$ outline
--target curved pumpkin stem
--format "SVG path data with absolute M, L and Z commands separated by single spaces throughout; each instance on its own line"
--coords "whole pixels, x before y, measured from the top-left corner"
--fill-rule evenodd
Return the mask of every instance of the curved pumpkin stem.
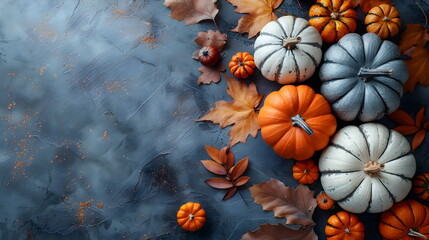
M 364 81 L 368 81 L 369 80 L 368 77 L 383 76 L 389 76 L 393 73 L 393 69 L 372 69 L 361 67 L 358 73 L 359 78 L 360 77 L 364 77 Z
M 283 47 L 287 48 L 289 50 L 295 49 L 296 48 L 296 44 L 300 42 L 301 41 L 301 37 L 288 37 L 285 39 L 283 39 Z
M 334 13 L 334 12 L 330 14 L 331 18 L 334 19 L 339 19 L 337 18 L 341 17 L 341 13 Z
M 365 169 L 363 169 L 365 173 L 371 175 L 381 171 L 384 167 L 384 164 L 379 163 L 374 161 L 370 161 L 366 163 L 365 162 L 364 168 Z
M 299 127 L 303 129 L 309 136 L 313 135 L 314 131 L 306 124 L 304 120 L 300 114 L 295 115 L 297 116 L 291 117 L 293 127 L 294 126 Z
M 425 239 L 426 239 L 428 238 L 424 235 L 418 232 L 413 230 L 413 229 L 410 228 L 408 234 L 408 236 L 420 238 Z

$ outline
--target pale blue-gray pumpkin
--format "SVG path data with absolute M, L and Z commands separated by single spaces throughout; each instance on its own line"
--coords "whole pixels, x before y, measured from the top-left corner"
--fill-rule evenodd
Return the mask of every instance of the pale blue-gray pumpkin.
M 270 22 L 264 26 L 254 44 L 254 58 L 256 66 L 260 69 L 264 77 L 272 81 L 276 81 L 282 84 L 287 84 L 305 81 L 313 75 L 322 58 L 322 39 L 319 32 L 313 26 L 309 25 L 308 21 L 302 18 L 297 18 L 289 16 L 284 16 L 276 20 Z
M 412 179 L 416 170 L 416 164 L 414 156 L 412 155 L 410 145 L 405 137 L 397 132 L 377 123 L 366 123 L 359 126 L 347 126 L 339 130 L 334 136 L 329 146 L 323 151 L 319 160 L 319 167 L 321 174 L 321 183 L 324 191 L 344 209 L 350 212 L 359 213 L 367 211 L 373 213 L 383 212 L 392 207 L 394 203 L 403 200 L 412 188 Z
M 371 33 L 367 33 L 361 36 L 355 33 L 351 33 L 344 36 L 338 43 L 331 46 L 326 52 L 324 56 L 324 62 L 321 66 L 319 76 L 322 82 L 321 92 L 328 100 L 331 104 L 333 110 L 339 119 L 346 121 L 350 121 L 358 119 L 364 122 L 368 122 L 382 118 L 386 114 L 392 113 L 399 107 L 403 91 L 403 84 L 408 78 L 408 71 L 406 63 L 403 60 L 399 59 L 401 54 L 398 46 L 390 41 L 380 39 L 378 35 Z

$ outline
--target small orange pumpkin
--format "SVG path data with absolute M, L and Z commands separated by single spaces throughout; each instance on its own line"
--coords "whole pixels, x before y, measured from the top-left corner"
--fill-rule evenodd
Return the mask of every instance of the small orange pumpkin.
M 400 29 L 401 23 L 398 10 L 394 7 L 388 4 L 382 4 L 375 7 L 370 10 L 367 14 L 365 18 L 365 23 L 367 32 L 374 33 L 378 35 L 383 39 L 389 38 L 394 36 L 398 33 Z
M 356 31 L 357 19 L 358 15 L 351 1 L 345 0 L 319 0 L 309 9 L 309 16 L 310 18 L 309 23 L 319 31 L 324 42 L 331 43 L 336 42 L 348 33 Z
M 425 173 L 415 177 L 415 178 L 413 181 L 413 193 L 417 195 L 418 198 L 425 200 L 429 200 L 429 173 Z
M 333 208 L 335 203 L 335 201 L 331 198 L 323 191 L 319 193 L 316 198 L 317 205 L 320 209 L 325 210 L 329 210 Z
M 188 231 L 194 231 L 198 230 L 202 228 L 206 220 L 206 215 L 205 211 L 199 203 L 188 202 L 188 203 L 182 205 L 176 215 L 178 223 L 182 228 Z
M 332 215 L 328 220 L 325 229 L 325 233 L 328 240 L 363 240 L 365 236 L 364 231 L 364 226 L 363 224 L 356 215 L 345 211 L 341 211 L 336 214 Z
M 239 78 L 246 78 L 254 74 L 254 70 L 256 67 L 253 56 L 247 52 L 238 52 L 233 57 L 232 55 L 231 60 L 228 65 L 232 74 L 236 77 Z
M 394 204 L 392 208 L 387 211 L 383 212 L 380 217 L 379 230 L 382 237 L 386 240 L 396 240 L 429 239 L 429 208 L 418 202 L 414 200 L 406 200 Z
M 293 167 L 292 166 L 293 178 L 302 184 L 311 184 L 316 181 L 319 178 L 319 174 L 320 175 L 318 166 L 315 164 L 313 160 L 305 160 L 301 161 L 297 161 Z
M 262 137 L 267 144 L 273 147 L 273 150 L 280 156 L 284 158 L 292 158 L 298 160 L 303 160 L 308 159 L 313 155 L 315 151 L 323 149 L 329 142 L 329 137 L 335 133 L 337 124 L 334 116 L 331 112 L 331 108 L 327 100 L 321 94 L 316 94 L 311 87 L 304 85 L 295 86 L 291 85 L 285 85 L 278 91 L 274 91 L 269 94 L 265 100 L 264 105 L 259 112 L 258 121 L 261 128 Z

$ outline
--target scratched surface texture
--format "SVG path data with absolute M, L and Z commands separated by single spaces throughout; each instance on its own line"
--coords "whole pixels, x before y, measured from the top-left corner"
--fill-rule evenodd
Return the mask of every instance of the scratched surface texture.
M 248 230 L 255 230 L 259 224 L 278 221 L 271 212 L 263 212 L 260 206 L 254 203 L 247 188 L 253 184 L 276 178 L 293 187 L 298 186 L 291 174 L 292 160 L 280 159 L 263 141 L 259 134 L 256 139 L 249 138 L 247 144 L 238 144 L 231 149 L 238 159 L 248 156 L 251 164 L 245 175 L 252 178 L 241 192 L 247 204 L 237 195 L 227 201 L 221 201 L 224 191 L 211 188 L 202 181 L 214 176 L 204 169 L 199 160 L 208 159 L 204 145 L 220 148 L 229 144 L 228 129 L 220 129 L 218 125 L 196 121 L 221 99 L 230 100 L 226 92 L 226 82 L 224 78 L 217 84 L 197 86 L 199 63 L 190 57 L 198 47 L 193 41 L 198 32 L 215 28 L 211 21 L 189 26 L 168 17 L 170 11 L 160 0 L 1 0 L 0 6 L 0 239 L 84 240 L 111 239 L 238 239 Z M 253 40 L 229 31 L 241 16 L 234 12 L 234 7 L 225 1 L 220 0 L 217 21 L 220 29 L 230 40 L 224 52 L 223 64 L 236 52 L 245 51 L 253 52 Z M 188 201 L 201 202 L 209 215 L 203 230 L 191 233 L 177 227 L 175 214 L 180 205 Z M 401 107 L 413 112 L 429 102 L 428 89 L 418 86 L 412 95 L 404 95 Z M 404 23 L 424 23 L 424 18 L 413 1 L 396 1 Z M 418 162 L 418 174 L 429 170 L 429 141 L 427 137 L 415 154 Z M 301 9 L 293 0 L 285 0 L 279 10 L 306 18 L 310 3 L 303 1 Z M 359 214 L 365 223 L 368 239 L 380 239 L 377 229 L 379 215 Z M 258 72 L 246 82 L 254 81 L 260 93 L 265 94 L 278 89 L 280 85 L 267 81 Z M 315 210 L 316 232 L 322 240 L 326 218 L 338 210 L 325 212 Z M 319 91 L 319 80 L 314 76 L 307 83 Z M 320 181 L 309 186 L 318 193 L 321 189 Z M 427 12 L 429 8 L 426 1 L 418 1 Z M 388 119 L 382 119 L 388 126 L 395 126 Z M 361 23 L 357 31 L 364 32 Z

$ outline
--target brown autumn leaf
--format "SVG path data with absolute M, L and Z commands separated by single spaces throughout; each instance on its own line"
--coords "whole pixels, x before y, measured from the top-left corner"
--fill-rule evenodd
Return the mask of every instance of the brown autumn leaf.
M 231 173 L 232 179 L 235 180 L 238 178 L 244 173 L 248 166 L 248 158 L 246 157 L 238 162 L 234 167 L 234 168 Z
M 211 19 L 213 22 L 219 10 L 212 0 L 165 0 L 164 5 L 168 7 L 172 10 L 169 16 L 180 21 L 185 21 L 187 25 L 195 24 L 203 20 Z
M 239 142 L 245 143 L 249 134 L 255 138 L 259 129 L 258 118 L 258 112 L 256 112 L 256 108 L 260 103 L 264 95 L 259 95 L 256 88 L 256 85 L 252 82 L 248 87 L 245 82 L 236 80 L 225 75 L 228 85 L 227 91 L 234 101 L 228 102 L 221 100 L 215 103 L 215 108 L 212 108 L 209 113 L 197 120 L 198 121 L 210 121 L 216 124 L 220 124 L 221 129 L 233 124 L 228 134 L 230 137 L 230 146 L 232 146 Z
M 220 156 L 220 151 L 214 147 L 206 145 L 205 144 L 205 148 L 207 153 L 210 157 L 211 158 L 216 162 L 220 164 L 222 164 Z
M 255 199 L 255 203 L 262 205 L 264 211 L 274 211 L 274 216 L 280 218 L 286 218 L 286 224 L 295 225 L 302 225 L 304 226 L 315 225 L 312 219 L 312 215 L 317 204 L 316 200 L 313 196 L 315 192 L 310 190 L 307 186 L 300 184 L 295 190 L 290 187 L 286 187 L 281 181 L 272 178 L 271 181 L 256 184 L 249 188 L 252 196 Z
M 230 188 L 224 196 L 222 200 L 227 200 L 234 196 L 237 191 L 238 191 L 237 187 L 232 187 L 234 188 Z
M 216 32 L 212 30 L 207 31 L 209 32 L 199 32 L 197 37 L 194 41 L 200 46 L 202 47 L 211 45 L 216 47 L 219 51 L 220 53 L 223 49 L 225 44 L 226 44 L 227 36 L 226 34 L 222 34 L 218 29 Z
M 279 17 L 274 13 L 275 9 L 279 7 L 284 0 L 226 0 L 234 6 L 238 8 L 234 11 L 240 13 L 249 13 L 238 20 L 238 26 L 231 30 L 242 34 L 246 32 L 248 33 L 248 38 L 251 38 L 260 32 L 260 31 L 268 22 L 276 20 Z
M 209 84 L 212 82 L 216 83 L 220 81 L 221 78 L 220 73 L 220 72 L 224 72 L 226 70 L 222 63 L 220 61 L 219 64 L 213 67 L 203 66 L 197 69 L 202 73 L 199 77 L 197 81 L 198 85 L 203 84 Z
M 211 178 L 206 180 L 205 179 L 205 183 L 214 188 L 219 189 L 226 189 L 234 187 L 232 182 L 222 178 Z
M 216 162 L 211 160 L 201 160 L 201 161 L 207 170 L 215 174 L 220 175 L 225 175 L 227 174 L 226 170 L 223 166 Z
M 421 24 L 407 24 L 406 27 L 405 31 L 401 34 L 400 39 L 399 45 L 401 52 L 404 52 L 409 49 L 416 45 L 419 46 L 423 47 L 429 40 L 429 28 L 425 27 Z
M 393 130 L 397 131 L 402 134 L 405 135 L 415 134 L 413 138 L 411 146 L 413 151 L 420 146 L 424 139 L 429 128 L 429 123 L 426 118 L 424 114 L 424 107 L 422 107 L 416 115 L 416 121 L 407 113 L 403 110 L 399 109 L 392 113 L 388 115 L 389 118 L 400 125 L 394 128 Z
M 243 236 L 240 240 L 317 240 L 318 238 L 313 229 L 313 227 L 301 227 L 298 229 L 293 229 L 281 223 L 275 225 L 271 224 L 264 224 L 260 225 L 260 228 L 255 231 L 250 231 Z
M 244 185 L 245 184 L 249 181 L 250 177 L 244 176 L 240 177 L 235 181 L 235 183 L 237 187 L 240 186 Z
M 412 92 L 414 89 L 416 84 L 418 83 L 425 87 L 429 85 L 429 50 L 423 47 L 419 46 L 413 46 L 408 50 L 403 53 L 407 55 L 412 58 L 406 61 L 409 71 L 409 75 L 408 79 L 403 86 L 405 92 Z

